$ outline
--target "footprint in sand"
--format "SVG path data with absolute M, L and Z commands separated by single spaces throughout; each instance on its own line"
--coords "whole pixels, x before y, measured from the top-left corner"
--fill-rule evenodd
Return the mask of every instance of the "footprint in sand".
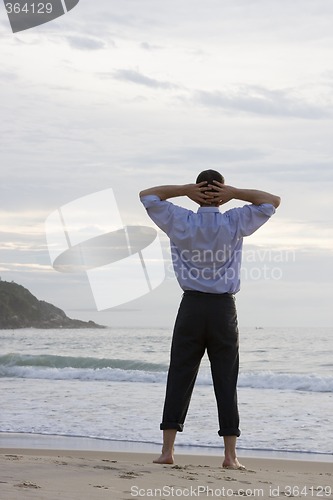
M 108 465 L 103 466 L 105 465 L 98 465 L 93 467 L 95 468 L 93 469 L 108 470 L 119 470 L 119 467 L 107 466 Z
M 10 460 L 19 460 L 24 457 L 21 456 L 8 454 L 6 456 L 5 454 L 5 459 Z
M 36 484 L 31 482 L 26 481 L 15 485 L 17 487 L 24 488 L 39 489 L 42 487 Z
M 128 472 L 123 473 L 125 474 L 119 475 L 120 478 L 125 479 L 131 479 L 139 477 L 139 476 L 143 474 L 139 474 L 135 472 L 130 471 Z

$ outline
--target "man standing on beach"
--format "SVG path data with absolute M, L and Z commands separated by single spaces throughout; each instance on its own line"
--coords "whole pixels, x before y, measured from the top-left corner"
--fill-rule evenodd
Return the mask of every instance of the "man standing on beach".
M 237 399 L 237 383 L 239 363 L 237 315 L 234 296 L 240 289 L 240 272 L 243 237 L 252 234 L 272 216 L 280 203 L 280 197 L 262 191 L 236 188 L 225 184 L 223 176 L 215 170 L 205 170 L 199 174 L 195 184 L 159 186 L 140 191 L 140 198 L 150 217 L 170 238 L 172 258 L 176 277 L 184 292 L 174 327 L 166 392 L 162 421 L 160 428 L 163 432 L 163 444 L 161 456 L 154 463 L 174 464 L 174 444 L 177 431 L 182 431 L 200 363 L 206 349 L 209 357 L 218 410 L 219 426 L 218 435 L 223 436 L 225 453 L 223 468 L 244 468 L 236 457 L 236 439 L 240 435 Z M 201 206 L 196 213 L 166 200 L 179 196 L 186 196 Z M 250 203 L 221 213 L 218 207 L 233 199 Z

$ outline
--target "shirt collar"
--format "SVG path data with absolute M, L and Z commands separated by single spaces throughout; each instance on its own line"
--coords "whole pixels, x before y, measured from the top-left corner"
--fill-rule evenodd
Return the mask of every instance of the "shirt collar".
M 208 206 L 206 207 L 199 207 L 198 211 L 197 212 L 197 213 L 204 212 L 220 212 L 219 207 L 212 207 Z

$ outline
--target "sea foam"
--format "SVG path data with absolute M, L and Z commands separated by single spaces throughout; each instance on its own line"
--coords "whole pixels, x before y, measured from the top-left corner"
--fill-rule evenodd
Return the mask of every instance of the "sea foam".
M 167 374 L 167 365 L 163 364 L 145 362 L 141 360 L 111 359 L 88 357 L 80 357 L 45 355 L 30 355 L 8 354 L 0 357 L 0 377 L 55 380 L 79 380 L 152 383 L 165 383 Z M 240 373 L 238 387 L 245 388 L 284 390 L 292 390 L 312 392 L 333 392 L 333 377 L 310 374 L 281 373 L 272 371 L 254 371 Z M 200 371 L 197 381 L 198 385 L 212 385 L 210 371 L 206 368 Z

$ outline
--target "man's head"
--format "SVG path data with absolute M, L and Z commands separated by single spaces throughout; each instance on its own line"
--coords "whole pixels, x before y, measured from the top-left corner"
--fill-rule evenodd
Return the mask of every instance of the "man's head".
M 203 182 L 207 182 L 207 187 L 209 184 L 213 184 L 214 179 L 215 180 L 223 184 L 224 184 L 224 177 L 218 172 L 214 170 L 210 169 L 201 172 L 198 176 L 196 180 L 196 184 Z M 210 187 L 207 191 L 213 191 Z M 208 204 L 207 204 L 206 206 L 212 206 Z
M 214 179 L 215 180 L 223 184 L 224 184 L 224 177 L 218 172 L 214 170 L 210 169 L 209 170 L 205 170 L 200 173 L 197 178 L 196 181 L 197 184 L 206 181 L 208 185 L 209 184 L 213 184 Z

